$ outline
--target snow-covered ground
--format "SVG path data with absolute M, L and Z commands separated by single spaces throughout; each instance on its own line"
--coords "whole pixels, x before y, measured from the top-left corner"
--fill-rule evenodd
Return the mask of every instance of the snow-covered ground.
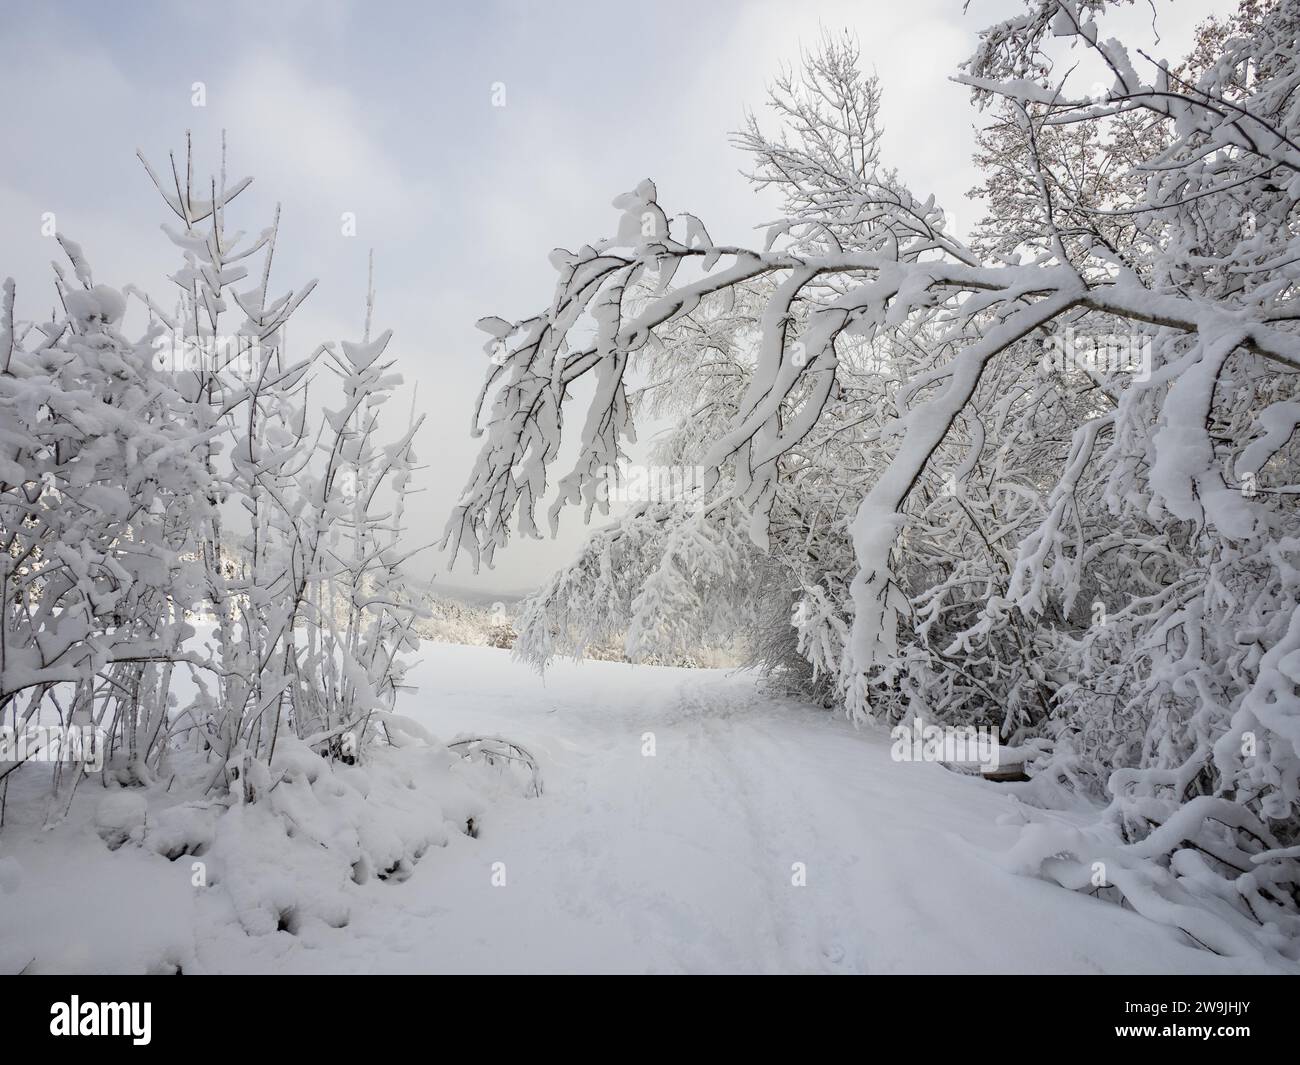
M 542 763 L 544 794 L 538 799 L 505 793 L 484 809 L 477 839 L 454 833 L 444 847 L 431 847 L 407 878 L 348 886 L 353 898 L 348 926 L 248 935 L 235 924 L 211 926 L 183 861 L 173 863 L 143 847 L 108 851 L 88 829 L 77 849 L 56 842 L 57 833 L 7 832 L 9 884 L 0 883 L 0 942 L 7 967 L 51 971 L 117 971 L 145 966 L 161 955 L 185 959 L 186 972 L 924 972 L 1242 972 L 1252 967 L 1193 948 L 1180 935 L 1119 907 L 999 869 L 994 857 L 1014 840 L 1016 803 L 1003 788 L 929 764 L 892 762 L 887 733 L 857 730 L 832 715 L 761 694 L 748 676 L 600 662 L 557 664 L 543 683 L 503 650 L 429 643 L 401 708 L 440 738 L 497 733 L 525 745 Z

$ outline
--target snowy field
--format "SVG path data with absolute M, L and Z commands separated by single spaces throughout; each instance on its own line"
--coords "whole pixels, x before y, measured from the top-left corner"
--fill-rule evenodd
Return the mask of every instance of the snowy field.
M 543 684 L 504 650 L 429 643 L 400 708 L 446 742 L 461 734 L 499 733 L 530 748 L 542 766 L 544 795 L 503 794 L 482 811 L 478 839 L 455 833 L 425 854 L 406 879 L 348 884 L 348 924 L 248 933 L 190 884 L 190 865 L 129 844 L 110 853 L 89 822 L 98 786 L 88 782 L 67 825 L 49 834 L 24 819 L 23 788 L 13 787 L 0 874 L 0 964 L 6 972 L 148 972 L 164 956 L 188 972 L 625 972 L 906 973 L 910 972 L 1227 973 L 1265 970 L 1190 947 L 1182 935 L 1118 907 L 998 868 L 995 855 L 1013 842 L 1018 805 L 1005 789 L 925 763 L 895 763 L 885 731 L 855 730 L 841 718 L 761 694 L 747 676 L 612 663 L 557 663 Z M 795 886 L 797 862 L 806 870 L 806 885 Z

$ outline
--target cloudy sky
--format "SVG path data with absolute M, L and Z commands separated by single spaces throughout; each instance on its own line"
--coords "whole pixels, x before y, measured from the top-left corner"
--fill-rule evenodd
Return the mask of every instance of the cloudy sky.
M 290 327 L 294 345 L 359 337 L 363 318 L 367 249 L 376 249 L 379 325 L 394 328 L 398 363 L 428 416 L 418 450 L 429 465 L 416 503 L 418 534 L 436 539 L 477 452 L 467 426 L 485 358 L 473 321 L 490 313 L 514 320 L 544 308 L 555 280 L 546 252 L 609 236 L 617 220 L 609 200 L 651 176 L 669 214 L 687 210 L 703 218 L 716 242 L 746 243 L 773 209 L 750 192 L 727 136 L 749 108 L 761 108 L 766 81 L 824 29 L 852 29 L 885 88 L 885 158 L 919 194 L 933 193 L 965 230 L 980 210 L 966 199 L 975 121 L 965 90 L 947 79 L 973 48 L 978 29 L 1019 8 L 1015 1 L 914 0 L 658 0 L 654 2 L 362 3 L 261 0 L 196 3 L 22 3 L 0 0 L 0 251 L 0 274 L 17 278 L 21 317 L 48 315 L 54 242 L 41 234 L 42 215 L 53 211 L 58 230 L 81 243 L 101 283 L 136 283 L 171 303 L 164 275 L 178 259 L 158 227 L 165 210 L 135 157 L 137 147 L 159 167 L 193 133 L 200 173 L 215 168 L 222 129 L 227 131 L 231 177 L 255 176 L 227 223 L 254 233 L 268 224 L 276 202 L 284 204 L 275 274 L 283 290 L 317 277 L 320 285 Z M 558 543 L 512 543 L 491 572 L 474 579 L 462 561 L 444 582 L 489 591 L 527 589 L 572 554 L 582 529 L 573 513 Z M 1153 0 L 1108 19 L 1107 29 L 1149 44 L 1154 9 L 1162 56 L 1181 56 L 1200 17 L 1228 6 L 1224 0 Z M 446 560 L 428 553 L 424 573 L 443 572 Z M 345 211 L 356 217 L 356 237 L 342 235 Z M 505 107 L 492 105 L 496 84 L 505 86 Z M 203 82 L 204 106 L 194 106 L 194 83 Z

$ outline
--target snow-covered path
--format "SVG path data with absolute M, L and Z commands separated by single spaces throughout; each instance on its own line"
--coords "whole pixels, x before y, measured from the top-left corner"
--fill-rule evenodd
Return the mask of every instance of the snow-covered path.
M 996 821 L 1015 806 L 1004 790 L 927 764 L 895 764 L 886 734 L 861 732 L 827 714 L 764 696 L 743 676 L 606 663 L 558 664 L 544 685 L 501 650 L 426 644 L 424 663 L 413 680 L 421 689 L 403 707 L 443 739 L 462 732 L 500 733 L 531 748 L 543 766 L 545 793 L 541 799 L 508 798 L 491 807 L 478 839 L 460 838 L 424 859 L 405 883 L 376 886 L 375 905 L 355 914 L 351 925 L 310 948 L 295 942 L 225 960 L 237 969 L 401 971 L 802 972 L 1173 972 L 1240 971 L 1248 967 L 1183 945 L 1179 935 L 1110 904 L 1000 871 L 988 855 L 1010 844 L 1015 830 Z M 806 867 L 806 887 L 793 884 L 795 862 Z M 656 753 L 641 753 L 651 732 Z
M 894 763 L 885 731 L 857 731 L 833 715 L 761 694 L 747 676 L 607 663 L 558 663 L 542 682 L 502 650 L 428 643 L 400 709 L 445 742 L 464 734 L 505 736 L 531 749 L 543 767 L 544 795 L 526 799 L 506 776 L 473 774 L 501 790 L 481 814 L 478 839 L 451 830 L 446 847 L 428 847 L 407 878 L 332 885 L 320 880 L 307 837 L 296 851 L 282 833 L 241 837 L 254 854 L 247 906 L 264 897 L 316 913 L 342 889 L 348 920 L 247 934 L 222 892 L 191 884 L 191 859 L 170 861 L 150 847 L 106 848 L 89 823 L 98 794 L 88 787 L 84 805 L 59 833 L 40 831 L 41 779 L 33 774 L 11 798 L 10 821 L 0 852 L 0 972 L 145 972 L 180 964 L 186 972 L 1237 972 L 1260 968 L 1193 948 L 1177 933 L 1106 902 L 1002 871 L 994 859 L 1013 842 L 1018 805 L 1004 788 L 927 763 Z M 440 826 L 444 812 L 430 808 L 431 827 Z

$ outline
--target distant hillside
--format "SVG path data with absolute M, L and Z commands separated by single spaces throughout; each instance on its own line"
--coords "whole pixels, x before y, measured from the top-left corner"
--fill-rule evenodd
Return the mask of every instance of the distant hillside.
M 430 590 L 435 596 L 452 599 L 475 605 L 490 606 L 494 603 L 499 602 L 509 605 L 516 604 L 531 594 L 531 590 L 509 591 L 474 589 L 457 586 L 435 583 Z
M 502 603 L 508 607 L 512 607 L 530 594 L 530 590 L 503 591 L 499 590 L 477 589 L 448 583 L 436 578 L 429 581 L 417 581 L 413 582 L 421 592 L 438 600 L 448 600 L 486 609 L 490 609 L 494 603 Z

